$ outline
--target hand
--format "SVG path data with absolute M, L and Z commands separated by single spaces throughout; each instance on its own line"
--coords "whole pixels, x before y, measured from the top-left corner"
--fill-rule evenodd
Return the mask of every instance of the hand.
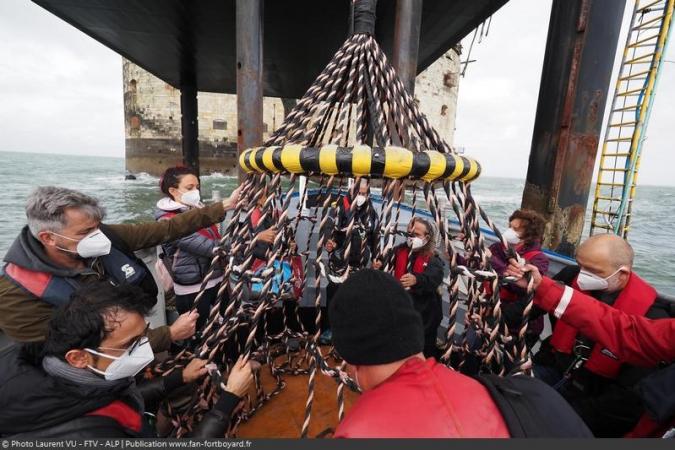
M 240 185 L 232 192 L 228 198 L 223 200 L 223 206 L 226 211 L 234 208 L 235 207 L 238 200 L 243 186 L 241 185 Z
M 205 366 L 207 361 L 200 359 L 193 359 L 183 370 L 182 376 L 184 383 L 188 384 L 193 382 L 199 379 L 204 376 L 207 372 L 207 368 Z
M 509 265 L 503 274 L 506 276 L 511 276 L 519 279 L 515 284 L 522 288 L 527 289 L 528 285 L 528 280 L 524 276 L 527 272 L 531 273 L 533 284 L 533 289 L 536 290 L 539 286 L 542 280 L 542 276 L 537 267 L 533 265 L 528 264 L 522 267 L 514 260 L 512 258 Z
M 380 270 L 382 268 L 383 264 L 383 262 L 379 259 L 374 259 L 372 262 L 372 268 L 376 270 Z
M 402 276 L 400 280 L 403 287 L 408 288 L 414 286 L 417 282 L 416 276 L 410 273 L 407 273 Z
M 273 243 L 276 236 L 277 231 L 277 227 L 271 227 L 257 234 L 257 240 L 262 241 L 268 243 Z
M 244 363 L 243 357 L 241 355 L 230 372 L 227 380 L 226 389 L 229 392 L 241 398 L 248 390 L 253 380 L 253 371 L 258 370 L 260 366 L 257 362 L 248 360 Z
M 190 338 L 196 333 L 196 324 L 199 314 L 197 311 L 189 311 L 179 316 L 176 320 L 170 327 L 170 333 L 172 342 L 179 341 Z
M 325 247 L 328 252 L 333 252 L 337 245 L 335 241 L 331 239 L 330 239 L 326 242 Z

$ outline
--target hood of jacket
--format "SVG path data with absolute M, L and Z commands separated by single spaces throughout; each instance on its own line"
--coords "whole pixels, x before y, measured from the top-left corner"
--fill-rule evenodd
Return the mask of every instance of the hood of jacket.
M 31 234 L 27 224 L 15 240 L 6 254 L 4 258 L 5 262 L 14 264 L 26 269 L 39 272 L 45 272 L 62 277 L 73 277 L 81 274 L 82 270 L 62 267 L 57 265 L 51 261 L 44 250 L 42 244 Z
M 168 197 L 164 197 L 156 203 L 156 208 L 154 215 L 155 220 L 159 220 L 162 216 L 169 212 L 176 213 L 181 213 L 190 209 L 187 206 L 177 202 Z
M 130 384 L 120 383 L 113 388 L 106 388 L 76 384 L 65 379 L 51 376 L 44 371 L 40 364 L 39 349 L 30 344 L 26 346 L 13 346 L 0 353 L 0 405 L 0 435 L 15 434 L 57 425 L 79 417 L 126 396 L 125 392 L 130 388 Z

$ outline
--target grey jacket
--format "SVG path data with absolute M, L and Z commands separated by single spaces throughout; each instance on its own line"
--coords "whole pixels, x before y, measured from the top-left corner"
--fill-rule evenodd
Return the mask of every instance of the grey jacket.
M 171 266 L 169 270 L 173 273 L 173 280 L 176 284 L 188 286 L 200 283 L 209 270 L 213 256 L 213 250 L 217 245 L 220 237 L 210 228 L 205 228 L 200 231 L 162 245 L 162 250 L 166 256 L 165 262 L 170 261 Z M 168 198 L 163 198 L 156 204 L 155 220 L 165 220 L 174 214 L 178 214 L 188 211 L 187 207 Z M 222 267 L 218 265 L 212 279 L 223 275 Z

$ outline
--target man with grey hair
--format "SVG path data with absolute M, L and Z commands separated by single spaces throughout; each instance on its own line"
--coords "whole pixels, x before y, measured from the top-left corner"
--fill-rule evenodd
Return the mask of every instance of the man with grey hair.
M 103 279 L 115 285 L 130 284 L 138 286 L 155 299 L 157 294 L 157 287 L 149 270 L 133 252 L 176 239 L 223 220 L 226 210 L 231 209 L 237 201 L 240 189 L 235 190 L 228 199 L 203 208 L 198 208 L 165 221 L 136 224 L 107 225 L 103 223 L 105 212 L 96 199 L 71 189 L 50 186 L 36 188 L 29 197 L 26 206 L 27 223 L 4 257 L 5 264 L 0 273 L 0 329 L 10 338 L 18 342 L 39 342 L 44 340 L 48 322 L 55 308 L 69 302 L 72 293 L 79 287 Z M 190 338 L 195 332 L 196 313 L 186 313 L 171 326 L 150 330 L 149 336 L 154 352 L 168 350 L 172 342 Z
M 559 321 L 554 326 L 552 336 L 543 343 L 541 349 L 534 357 L 535 375 L 550 384 L 557 387 L 584 420 L 596 437 L 621 437 L 634 427 L 644 410 L 635 385 L 652 370 L 640 369 L 628 364 L 607 348 L 590 340 L 569 324 Z M 669 318 L 669 302 L 659 298 L 657 291 L 633 271 L 634 252 L 630 245 L 620 236 L 606 234 L 592 236 L 578 247 L 576 257 L 578 265 L 566 268 L 553 278 L 627 314 L 656 319 Z

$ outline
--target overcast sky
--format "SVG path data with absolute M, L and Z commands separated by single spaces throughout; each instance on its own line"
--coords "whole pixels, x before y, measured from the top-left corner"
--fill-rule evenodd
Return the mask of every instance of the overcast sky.
M 27 0 L 0 0 L 0 150 L 11 151 L 93 154 L 120 157 L 124 155 L 124 137 L 121 57 Z M 476 60 L 460 83 L 456 138 L 454 144 L 466 147 L 467 154 L 481 161 L 486 175 L 525 178 L 529 153 L 551 3 L 545 0 L 512 0 L 494 16 L 488 37 L 474 47 L 471 58 Z M 641 184 L 675 184 L 672 167 L 675 162 L 672 141 L 672 119 L 675 115 L 675 64 L 667 63 L 663 72 L 650 123 L 640 177 Z M 666 59 L 675 61 L 675 45 L 671 45 Z M 622 34 L 620 47 L 626 38 Z

